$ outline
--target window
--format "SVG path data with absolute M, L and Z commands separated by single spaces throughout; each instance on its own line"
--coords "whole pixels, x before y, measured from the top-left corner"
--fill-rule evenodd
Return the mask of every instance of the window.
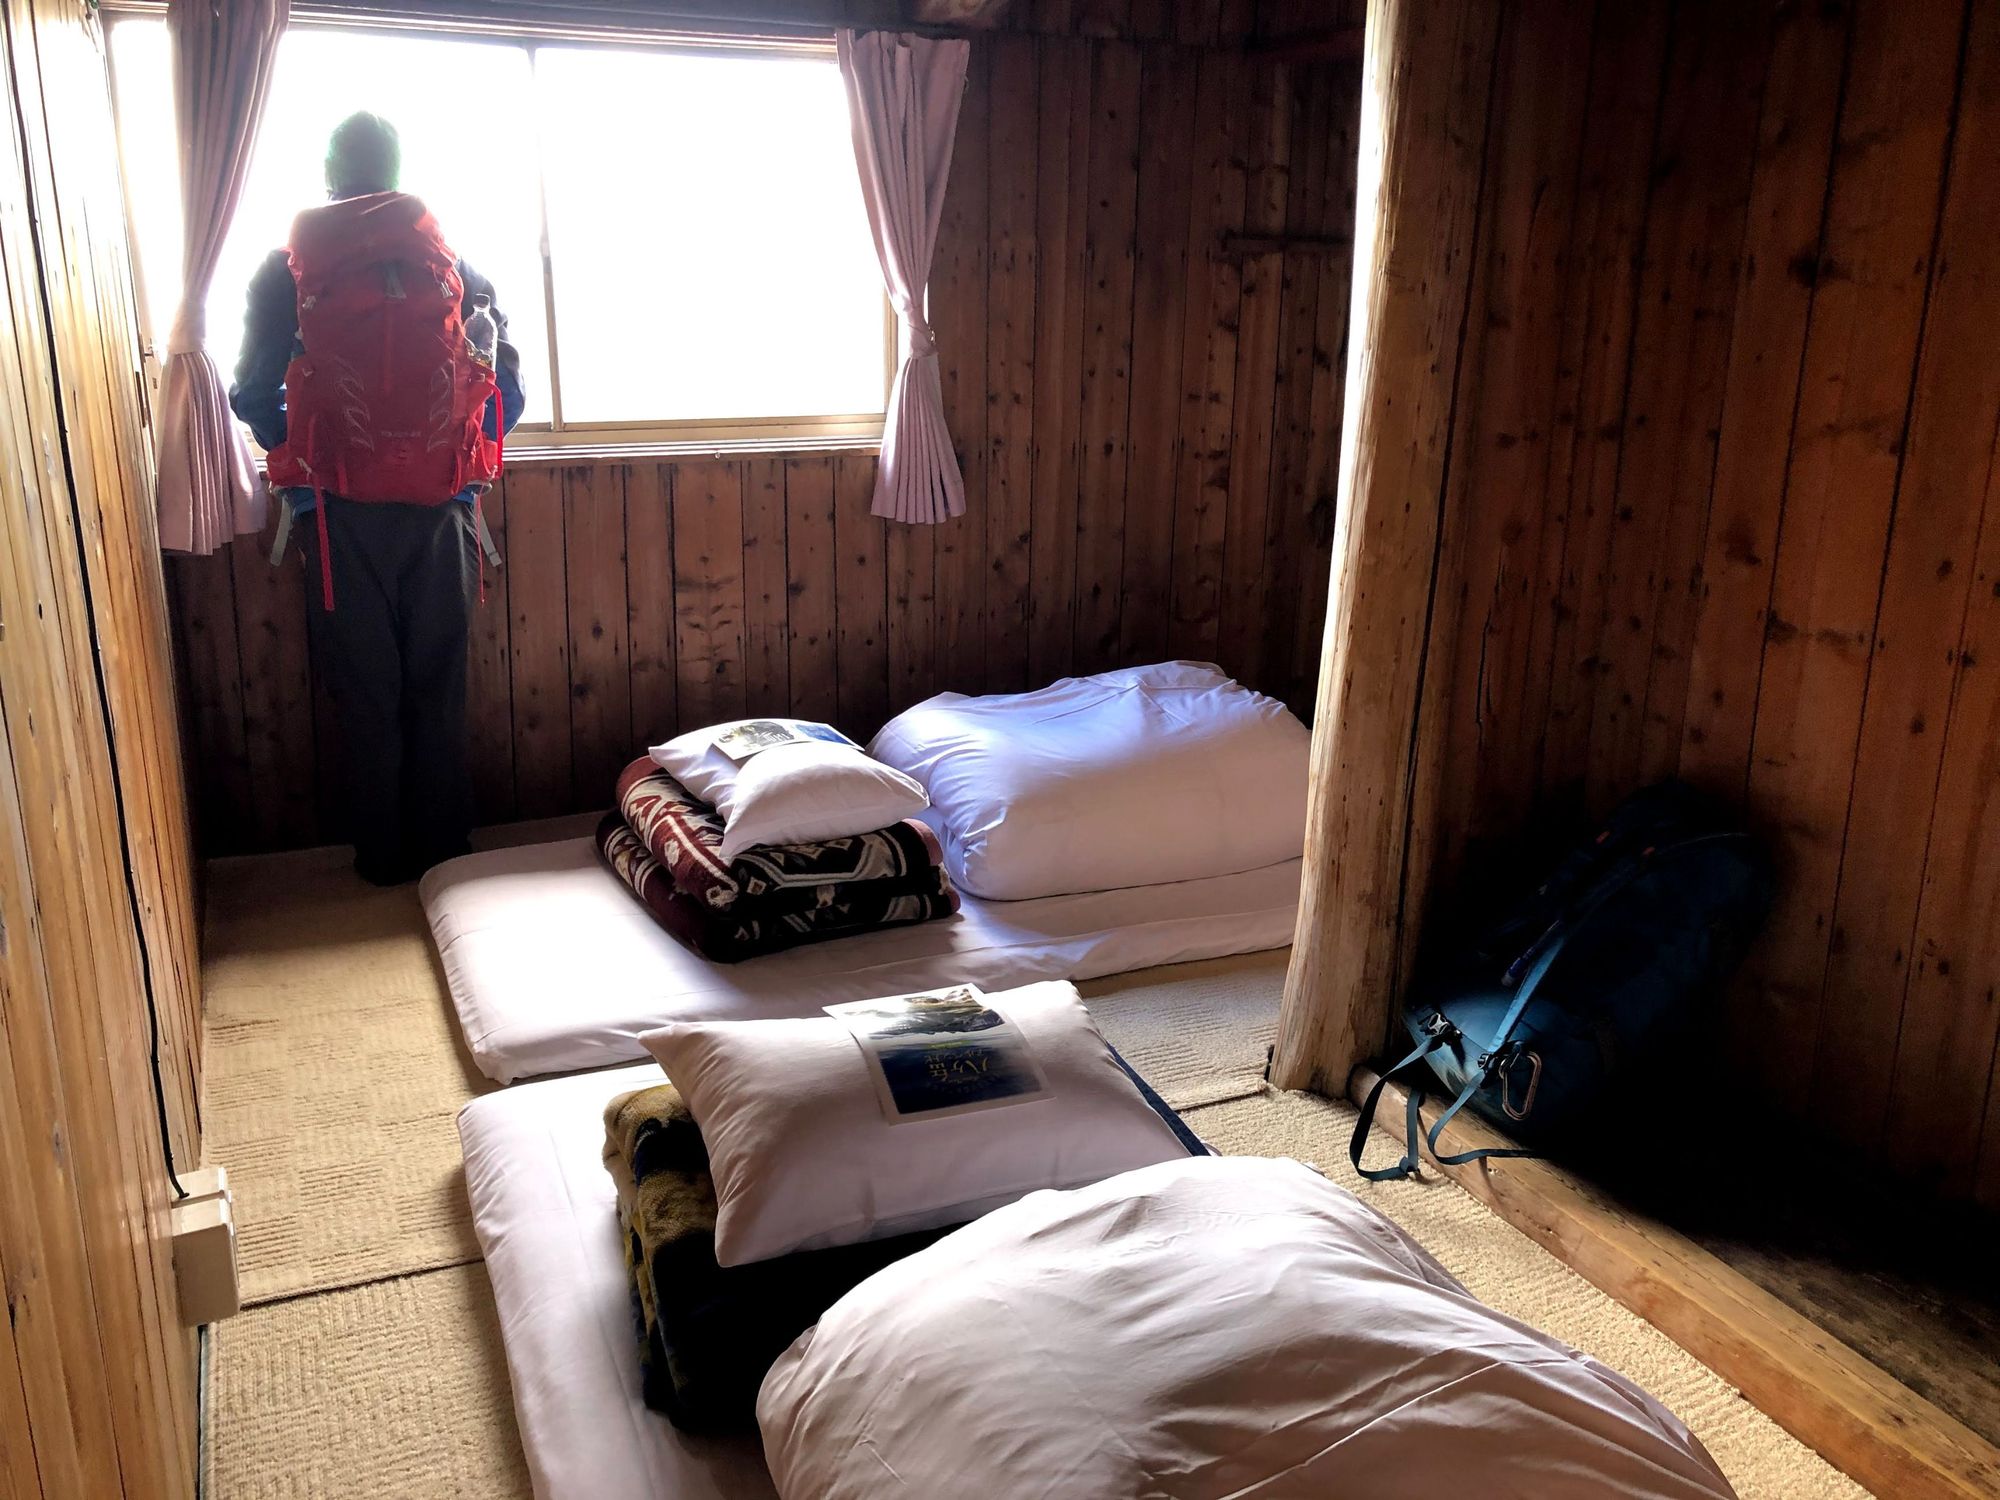
M 246 284 L 264 256 L 285 241 L 295 213 L 322 200 L 324 145 L 334 124 L 356 109 L 373 109 L 395 122 L 403 141 L 402 187 L 425 199 L 458 253 L 493 281 L 530 389 L 523 427 L 557 443 L 877 433 L 893 367 L 893 332 L 855 172 L 842 82 L 830 52 L 620 48 L 296 26 L 284 37 L 250 175 L 216 274 L 207 311 L 208 346 L 227 372 L 240 345 Z M 111 28 L 110 50 L 146 324 L 160 344 L 179 294 L 182 249 L 170 59 L 163 21 L 128 17 Z

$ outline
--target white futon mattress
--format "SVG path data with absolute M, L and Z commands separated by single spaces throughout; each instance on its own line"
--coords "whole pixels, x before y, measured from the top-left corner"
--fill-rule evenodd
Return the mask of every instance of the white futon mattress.
M 538 1500 L 765 1500 L 774 1493 L 757 1441 L 689 1438 L 643 1405 L 632 1309 L 617 1228 L 615 1190 L 601 1159 L 604 1103 L 616 1092 L 665 1080 L 657 1066 L 647 1065 L 544 1082 L 481 1097 L 464 1106 L 459 1118 L 468 1194 L 497 1305 L 519 1428 Z
M 1079 980 L 1162 965 L 1282 947 L 1293 941 L 1301 861 L 1210 879 L 1009 902 L 965 898 L 962 912 L 950 919 L 820 943 L 733 965 L 712 964 L 675 942 L 599 862 L 590 838 L 474 853 L 438 866 L 422 879 L 421 896 L 466 1042 L 481 1071 L 499 1081 L 608 1066 L 645 1057 L 637 1036 L 671 1019 L 787 1017 L 813 1014 L 829 1003 L 962 982 L 997 990 L 1049 979 Z

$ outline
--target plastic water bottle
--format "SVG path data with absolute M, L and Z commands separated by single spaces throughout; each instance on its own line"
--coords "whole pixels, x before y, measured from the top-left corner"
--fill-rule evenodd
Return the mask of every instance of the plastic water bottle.
M 497 357 L 498 327 L 491 310 L 491 297 L 485 293 L 477 293 L 473 299 L 473 311 L 464 321 L 464 332 L 475 358 L 490 368 L 494 365 Z

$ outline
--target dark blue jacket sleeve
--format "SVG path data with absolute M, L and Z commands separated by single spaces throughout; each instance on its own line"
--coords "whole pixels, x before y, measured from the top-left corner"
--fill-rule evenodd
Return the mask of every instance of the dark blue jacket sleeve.
M 519 421 L 525 402 L 525 388 L 521 373 L 519 352 L 509 340 L 509 324 L 491 282 L 461 258 L 458 267 L 464 289 L 462 311 L 468 318 L 473 310 L 473 298 L 480 293 L 487 294 L 498 332 L 495 377 L 505 429 L 510 432 Z M 488 436 L 498 437 L 494 414 L 490 404 L 484 420 Z
M 298 330 L 296 289 L 286 252 L 279 249 L 266 258 L 250 282 L 243 342 L 230 391 L 230 404 L 237 417 L 248 425 L 260 446 L 268 452 L 283 442 L 287 431 L 284 383 L 287 367 L 297 350 Z

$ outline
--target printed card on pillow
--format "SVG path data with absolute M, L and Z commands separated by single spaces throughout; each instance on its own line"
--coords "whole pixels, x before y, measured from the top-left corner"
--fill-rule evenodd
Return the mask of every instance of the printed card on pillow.
M 946 866 L 961 889 L 988 900 L 1014 900 L 1205 879 L 1298 859 L 1303 849 L 1310 733 L 1282 703 L 1238 684 L 1211 664 L 1171 662 L 1069 679 L 1030 693 L 973 697 L 947 692 L 914 706 L 882 728 L 869 752 L 924 786 L 944 845 Z
M 749 719 L 694 730 L 648 750 L 652 760 L 695 797 L 713 807 L 725 826 L 718 854 L 725 863 L 754 847 L 849 837 L 882 829 L 926 810 L 929 801 L 920 783 L 874 759 L 829 725 L 794 719 Z
M 1072 984 L 1051 981 L 981 997 L 1018 1036 L 1032 1062 L 1032 1085 L 959 1107 L 895 1116 L 883 1101 L 881 1075 L 848 1022 L 829 1016 L 788 1020 L 673 1023 L 640 1037 L 685 1098 L 707 1144 L 717 1197 L 716 1256 L 727 1267 L 803 1250 L 849 1244 L 965 1221 L 1040 1189 L 1076 1187 L 1145 1165 L 1185 1157 L 1188 1148 L 1145 1099 L 1085 1010 Z

